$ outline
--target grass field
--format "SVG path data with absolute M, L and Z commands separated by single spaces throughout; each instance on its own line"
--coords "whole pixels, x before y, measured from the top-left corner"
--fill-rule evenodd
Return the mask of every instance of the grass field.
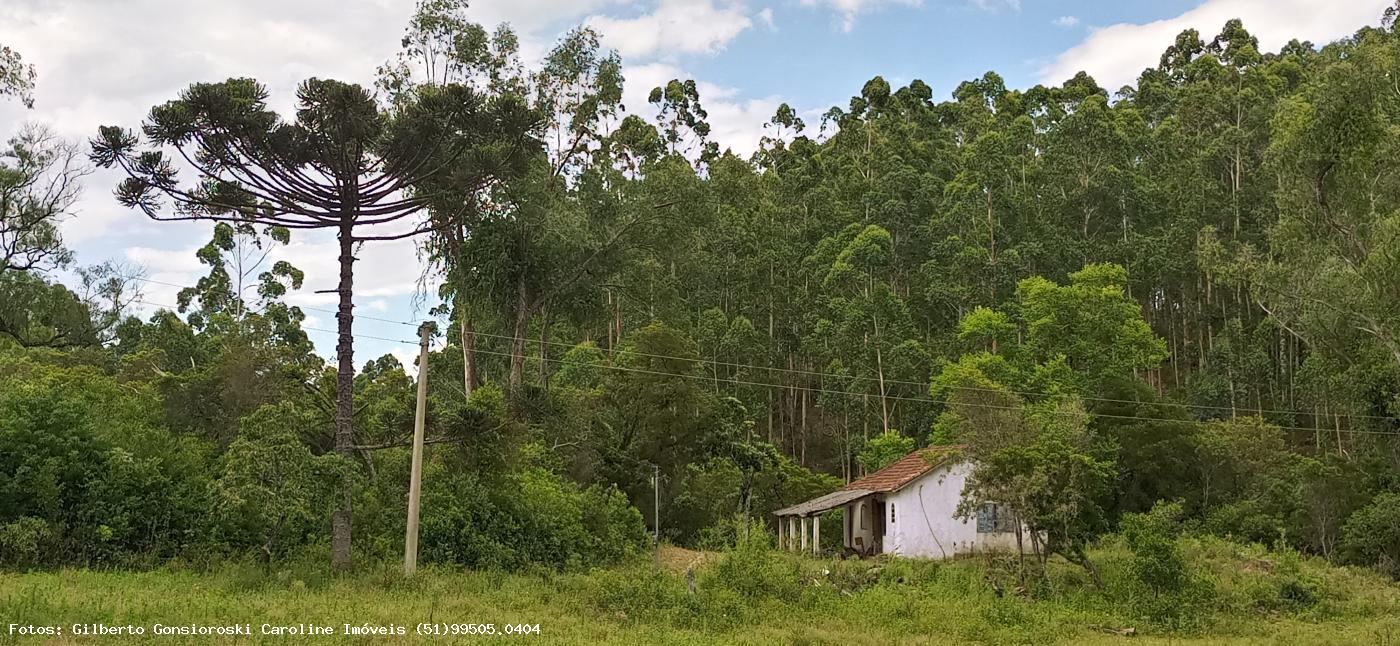
M 151 572 L 65 571 L 0 574 L 0 623 L 61 627 L 62 636 L 17 636 L 0 624 L 0 643 L 208 643 L 209 637 L 155 636 L 152 625 L 250 625 L 253 636 L 213 639 L 225 643 L 332 643 L 475 642 L 659 644 L 772 644 L 1011 643 L 1400 644 L 1400 586 L 1371 573 L 1215 540 L 1189 541 L 1193 589 L 1168 598 L 1141 592 L 1128 574 L 1127 553 L 1113 544 L 1093 552 L 1105 577 L 1105 589 L 1095 591 L 1076 568 L 1058 564 L 1030 599 L 1018 592 L 1008 564 L 975 560 L 944 564 L 905 561 L 845 562 L 801 558 L 761 550 L 714 555 L 667 548 L 658 557 L 611 569 L 571 574 L 468 572 L 431 567 L 406 580 L 389 565 L 370 568 L 350 577 L 330 580 L 311 562 L 267 571 L 256 565 L 227 565 L 201 572 L 178 563 Z M 538 635 L 418 637 L 414 630 L 419 622 L 495 624 L 498 634 L 509 624 L 539 625 Z M 145 626 L 146 636 L 101 638 L 72 635 L 73 623 Z M 307 623 L 330 625 L 335 634 L 322 637 L 262 635 L 262 625 L 285 626 Z M 344 635 L 346 626 L 403 626 L 405 637 Z M 684 571 L 694 564 L 697 590 L 690 595 Z M 1137 632 L 1132 638 L 1107 631 L 1128 628 Z M 990 581 L 998 579 L 1006 593 L 999 596 Z

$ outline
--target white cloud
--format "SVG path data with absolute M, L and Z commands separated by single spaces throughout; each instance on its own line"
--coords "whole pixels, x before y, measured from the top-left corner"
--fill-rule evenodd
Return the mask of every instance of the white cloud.
M 753 25 L 743 5 L 733 0 L 662 0 L 653 12 L 634 18 L 613 18 L 605 16 L 590 16 L 585 23 L 602 34 L 604 43 L 614 48 L 626 59 L 630 57 L 643 58 L 658 54 L 712 54 L 721 50 L 737 35 Z
M 774 15 L 771 7 L 765 7 L 755 14 L 761 23 L 771 30 L 776 30 L 776 25 L 774 21 Z
M 1041 83 L 1059 84 L 1081 70 L 1089 72 L 1103 87 L 1115 89 L 1134 81 L 1143 69 L 1156 65 L 1162 52 L 1173 43 L 1177 34 L 1188 28 L 1197 29 L 1205 40 L 1210 40 L 1230 19 L 1241 18 L 1246 29 L 1258 39 L 1262 50 L 1276 50 L 1294 37 L 1320 44 L 1349 35 L 1363 25 L 1376 22 L 1392 0 L 1349 0 L 1342 2 L 1331 0 L 1208 0 L 1203 4 L 1176 17 L 1142 24 L 1122 23 L 1096 29 L 1081 43 L 1062 53 L 1039 73 Z
M 368 301 L 361 300 L 361 306 L 376 312 L 389 312 L 391 305 L 386 299 L 412 295 L 417 291 L 422 269 L 412 240 L 367 242 L 356 253 L 355 276 L 355 293 L 360 299 L 373 298 Z M 265 262 L 267 267 L 278 260 L 286 260 L 304 272 L 303 288 L 289 293 L 285 299 L 289 304 L 322 308 L 335 308 L 338 294 L 324 292 L 335 288 L 339 280 L 338 244 L 330 232 L 294 232 L 291 245 L 274 247 Z M 192 286 L 208 270 L 195 257 L 198 246 L 171 248 L 134 246 L 125 249 L 126 259 L 145 268 L 151 281 L 142 286 L 147 300 L 160 305 L 174 304 L 174 296 L 181 286 Z M 210 227 L 202 224 L 206 234 Z
M 1021 0 L 970 0 L 971 5 L 979 9 L 987 11 L 996 11 L 1004 8 L 1013 11 L 1020 11 L 1021 7 Z
M 781 102 L 777 97 L 738 100 L 731 97 L 705 103 L 712 129 L 711 139 L 719 143 L 721 150 L 727 147 L 737 154 L 746 157 L 754 152 L 763 133 L 763 124 L 772 118 Z M 707 91 L 714 96 L 722 96 L 722 88 L 706 83 L 701 83 L 698 88 L 703 99 Z
M 857 15 L 887 5 L 900 5 L 910 7 L 916 7 L 922 5 L 922 0 L 801 0 L 801 5 L 809 7 L 828 6 L 838 14 L 842 31 L 849 32 L 853 29 Z M 983 0 L 973 0 L 978 3 Z
M 418 348 L 402 345 L 395 345 L 389 349 L 388 353 L 395 357 L 400 363 L 405 372 L 411 374 L 413 374 L 408 372 L 418 363 Z
M 1071 28 L 1078 25 L 1080 21 L 1076 16 L 1068 15 L 1059 17 L 1052 21 L 1053 25 L 1065 28 Z
M 126 248 L 126 255 L 129 260 L 142 266 L 154 273 L 187 275 L 199 272 L 202 267 L 195 254 L 200 247 L 193 247 L 178 249 L 162 249 L 150 247 L 138 246 Z M 191 284 L 187 282 L 182 284 Z

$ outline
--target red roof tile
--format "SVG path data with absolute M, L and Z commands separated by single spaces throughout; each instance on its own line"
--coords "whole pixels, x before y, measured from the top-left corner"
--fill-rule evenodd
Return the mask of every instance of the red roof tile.
M 879 492 L 889 492 L 897 490 L 940 465 L 951 455 L 964 448 L 964 445 L 938 445 L 916 450 L 881 469 L 846 485 L 844 489 L 855 489 Z

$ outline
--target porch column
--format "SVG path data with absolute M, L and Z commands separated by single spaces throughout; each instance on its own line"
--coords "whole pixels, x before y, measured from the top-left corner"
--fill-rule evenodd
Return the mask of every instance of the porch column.
M 813 525 L 812 550 L 813 554 L 820 554 L 820 516 L 813 516 Z
M 784 549 L 784 525 L 787 518 L 779 516 L 777 520 L 777 546 L 779 550 Z
M 808 541 L 810 530 L 809 523 L 810 525 L 810 518 L 804 516 L 801 520 L 801 551 L 805 552 L 808 548 Z
M 787 518 L 789 524 L 788 529 L 787 542 L 784 548 L 788 551 L 795 551 L 795 547 L 797 539 L 798 516 L 791 516 Z

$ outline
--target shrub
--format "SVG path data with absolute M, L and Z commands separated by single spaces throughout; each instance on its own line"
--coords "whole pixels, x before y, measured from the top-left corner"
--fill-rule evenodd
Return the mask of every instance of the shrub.
M 21 567 L 33 566 L 39 563 L 39 556 L 43 547 L 49 544 L 53 537 L 53 531 L 49 524 L 43 519 L 25 516 L 0 527 L 0 563 Z
M 684 606 L 686 602 L 685 585 L 675 575 L 649 565 L 600 571 L 589 578 L 593 603 L 602 610 L 617 618 L 636 620 L 667 621 L 669 614 Z
M 905 437 L 896 430 L 890 429 L 881 434 L 866 441 L 858 456 L 858 460 L 866 472 L 873 472 L 883 468 L 903 457 L 915 449 L 915 442 L 913 438 Z
M 645 548 L 647 537 L 641 515 L 619 491 L 595 487 L 584 489 L 550 471 L 533 467 L 485 478 L 435 462 L 425 466 L 420 543 L 423 559 L 482 568 L 516 569 L 536 565 L 559 569 L 578 569 L 614 563 Z
M 303 538 L 325 523 L 325 510 L 332 506 L 336 481 L 351 476 L 353 467 L 336 454 L 313 455 L 299 437 L 300 430 L 315 426 L 317 419 L 314 413 L 284 402 L 262 407 L 240 421 L 240 432 L 223 457 L 223 474 L 218 486 L 223 508 L 233 522 L 262 552 L 265 559 L 270 560 L 283 552 L 287 538 Z
M 1368 505 L 1354 513 L 1347 521 L 1343 529 L 1342 550 L 1348 560 L 1353 563 L 1375 567 L 1384 574 L 1400 580 L 1400 493 L 1386 493 L 1378 496 Z
M 35 374 L 27 383 L 9 383 L 0 388 L 0 526 L 5 527 L 4 563 L 25 565 L 120 563 L 171 556 L 208 536 L 207 509 L 212 488 L 201 452 L 142 417 L 140 409 L 151 403 L 140 391 L 122 389 L 109 379 L 84 369 Z
M 1311 608 L 1320 602 L 1323 596 L 1322 583 L 1320 579 L 1303 568 L 1303 559 L 1302 554 L 1283 544 L 1276 546 L 1278 558 L 1274 566 L 1274 576 L 1277 588 L 1275 609 L 1285 610 L 1294 612 Z
M 705 574 L 699 586 L 703 590 L 715 588 L 729 591 L 748 601 L 775 599 L 792 603 L 801 595 L 800 572 L 795 562 L 774 551 L 771 547 L 771 538 L 766 532 L 755 527 L 746 538 L 740 538 L 734 548 L 725 554 Z
M 1187 581 L 1186 567 L 1178 542 L 1182 505 L 1178 502 L 1168 504 L 1159 502 L 1147 513 L 1140 514 L 1134 513 L 1126 514 L 1121 521 L 1120 529 L 1133 557 L 1131 568 L 1136 579 L 1157 594 L 1174 592 L 1181 589 Z

